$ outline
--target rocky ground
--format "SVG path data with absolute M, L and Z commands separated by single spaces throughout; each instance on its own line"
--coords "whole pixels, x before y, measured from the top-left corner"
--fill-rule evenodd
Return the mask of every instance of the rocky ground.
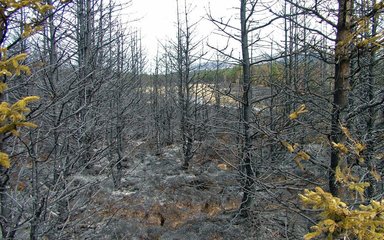
M 101 175 L 96 176 L 100 179 L 100 184 L 92 190 L 92 208 L 87 208 L 89 219 L 82 222 L 83 228 L 73 233 L 72 237 L 83 239 L 162 239 L 166 240 L 177 239 L 247 239 L 244 228 L 244 224 L 240 224 L 235 216 L 240 203 L 241 196 L 235 170 L 226 164 L 214 159 L 207 161 L 195 162 L 188 171 L 181 170 L 180 148 L 176 145 L 172 145 L 163 149 L 161 154 L 155 155 L 139 146 L 127 159 L 124 163 L 124 175 L 121 188 L 117 190 L 113 188 L 113 184 L 109 177 Z

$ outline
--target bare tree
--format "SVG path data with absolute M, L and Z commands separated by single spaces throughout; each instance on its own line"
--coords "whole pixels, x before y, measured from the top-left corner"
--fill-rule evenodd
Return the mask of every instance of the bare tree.
M 177 2 L 177 42 L 173 43 L 174 52 L 170 55 L 174 71 L 176 72 L 178 97 L 177 102 L 177 107 L 180 112 L 180 131 L 182 143 L 183 159 L 183 169 L 188 169 L 191 161 L 198 147 L 193 145 L 198 135 L 204 131 L 204 121 L 197 122 L 196 113 L 202 109 L 198 105 L 199 100 L 196 96 L 198 89 L 197 71 L 199 66 L 199 60 L 206 54 L 199 50 L 202 40 L 194 40 L 197 36 L 195 33 L 198 22 L 190 23 L 190 18 L 191 6 L 184 0 L 184 10 L 180 12 L 178 0 Z
M 240 65 L 242 70 L 241 75 L 240 89 L 241 94 L 237 100 L 239 102 L 240 110 L 239 124 L 240 128 L 238 132 L 241 146 L 239 155 L 241 160 L 239 167 L 239 171 L 242 178 L 243 195 L 242 202 L 240 209 L 241 216 L 245 217 L 249 216 L 250 208 L 252 204 L 252 195 L 254 191 L 254 181 L 258 174 L 258 169 L 261 163 L 261 159 L 255 159 L 254 149 L 253 136 L 257 135 L 257 128 L 253 129 L 250 122 L 258 121 L 258 119 L 253 119 L 253 105 L 255 102 L 254 96 L 252 96 L 253 91 L 252 86 L 252 66 L 266 61 L 266 59 L 251 58 L 251 49 L 256 46 L 263 36 L 260 34 L 260 30 L 269 26 L 280 17 L 268 17 L 261 21 L 255 20 L 256 12 L 264 12 L 262 2 L 256 1 L 240 0 L 239 17 L 239 24 L 237 25 L 228 20 L 214 18 L 211 13 L 209 16 L 210 21 L 214 23 L 222 33 L 230 39 L 234 40 L 240 44 L 241 48 L 241 58 L 234 56 L 228 47 L 222 49 L 215 47 L 214 48 Z

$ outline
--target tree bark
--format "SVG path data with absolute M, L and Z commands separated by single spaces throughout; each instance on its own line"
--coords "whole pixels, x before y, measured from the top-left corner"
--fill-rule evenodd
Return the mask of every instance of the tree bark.
M 242 79 L 242 90 L 241 117 L 240 121 L 242 126 L 242 139 L 243 143 L 242 152 L 242 161 L 241 168 L 242 174 L 244 178 L 243 187 L 243 195 L 242 202 L 240 208 L 240 215 L 243 217 L 247 217 L 249 214 L 249 209 L 251 205 L 252 201 L 252 194 L 254 182 L 254 171 L 251 164 L 251 139 L 249 122 L 251 113 L 251 109 L 250 102 L 252 89 L 251 82 L 251 66 L 250 64 L 249 53 L 248 32 L 246 14 L 246 6 L 247 0 L 241 0 L 240 14 L 241 26 L 241 38 L 242 60 L 242 68 L 243 72 Z
M 349 85 L 350 65 L 351 60 L 350 57 L 350 51 L 348 50 L 349 42 L 347 40 L 351 33 L 351 17 L 353 6 L 353 0 L 338 0 L 339 8 L 335 47 L 335 58 L 333 102 L 330 140 L 332 142 L 339 143 L 343 141 L 344 137 L 340 126 L 343 122 L 343 112 L 347 106 L 348 102 Z M 336 181 L 335 172 L 336 172 L 336 168 L 341 162 L 341 158 L 337 149 L 333 148 L 331 150 L 331 158 L 329 174 L 329 191 L 335 196 L 340 196 L 341 187 Z

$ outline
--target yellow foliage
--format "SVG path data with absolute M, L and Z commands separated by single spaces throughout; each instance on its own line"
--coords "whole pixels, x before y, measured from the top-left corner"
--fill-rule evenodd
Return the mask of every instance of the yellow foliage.
M 384 1 L 380 1 L 382 2 L 375 3 L 373 9 L 377 11 L 384 8 Z
M 10 167 L 10 163 L 8 155 L 6 153 L 0 152 L 0 166 L 1 166 L 7 169 Z
M 294 120 L 298 118 L 300 114 L 302 114 L 308 112 L 308 110 L 306 108 L 305 104 L 301 104 L 303 105 L 300 105 L 298 109 L 289 115 L 289 118 L 292 120 Z
M 0 105 L 0 133 L 2 134 L 10 132 L 14 135 L 18 135 L 17 128 L 20 127 L 31 127 L 33 128 L 37 126 L 31 122 L 26 122 L 26 118 L 24 114 L 31 110 L 26 106 L 31 102 L 39 100 L 39 96 L 28 96 L 18 101 L 12 105 L 6 102 L 2 102 Z
M 344 134 L 348 139 L 349 140 L 353 143 L 353 149 L 356 155 L 360 156 L 361 152 L 363 152 L 366 148 L 367 147 L 363 144 L 358 142 L 354 139 L 353 138 L 351 134 L 347 128 L 341 125 L 341 129 Z
M 2 94 L 7 88 L 8 87 L 7 84 L 0 81 L 0 94 Z
M 295 161 L 297 166 L 301 169 L 303 170 L 304 169 L 301 163 L 302 160 L 309 160 L 310 158 L 310 157 L 305 151 L 301 150 L 297 152 L 295 158 L 294 156 L 294 161 Z M 290 153 L 294 153 L 298 147 L 300 145 L 296 143 L 294 144 L 293 145 L 285 141 L 281 141 L 281 143 L 284 147 L 288 148 L 287 149 Z
M 383 47 L 382 43 L 384 39 L 384 35 L 383 31 L 379 31 L 376 35 L 372 36 L 365 34 L 366 33 L 370 31 L 370 26 L 371 22 L 369 18 L 367 17 L 362 17 L 357 23 L 356 37 L 358 34 L 360 39 L 356 40 L 356 46 L 359 48 L 371 47 L 375 46 L 381 48 Z M 376 4 L 375 7 L 377 7 L 377 10 L 383 9 L 382 3 L 380 4 Z
M 355 22 L 355 27 L 354 31 L 347 34 L 342 41 L 338 41 L 338 46 L 340 50 L 344 49 L 352 45 L 358 48 L 369 48 L 373 50 L 379 48 L 383 48 L 384 32 L 380 31 L 376 34 L 372 36 L 369 33 L 372 26 L 372 22 L 369 16 L 363 16 L 365 17 L 358 18 Z M 383 1 L 379 2 L 381 3 L 376 3 L 373 7 L 374 11 L 379 11 L 383 9 Z
M 352 175 L 351 170 L 348 168 L 341 169 L 339 165 L 338 167 L 337 165 L 335 175 L 336 181 L 343 184 L 347 186 L 349 190 L 354 191 L 356 191 L 359 195 L 361 199 L 364 199 L 364 192 L 366 188 L 370 186 L 370 183 L 366 182 L 363 182 L 357 183 L 358 179 L 357 177 Z
M 378 183 L 381 179 L 381 175 L 375 170 L 377 169 L 374 169 L 370 171 L 370 173 L 374 178 Z
M 320 188 L 316 187 L 313 191 L 306 189 L 303 194 L 299 194 L 299 198 L 303 204 L 315 210 L 320 210 L 320 219 L 315 225 L 311 227 L 311 232 L 305 234 L 304 239 L 308 240 L 315 239 L 355 239 L 364 240 L 369 239 L 380 240 L 384 239 L 384 199 L 379 202 L 373 201 L 369 204 L 360 206 L 357 208 L 354 206 L 350 206 L 345 202 Z M 364 200 L 364 193 L 371 183 L 367 182 L 360 182 L 359 176 L 354 176 L 351 166 L 342 166 L 343 159 L 335 170 L 335 180 L 340 183 L 346 186 L 347 190 L 357 193 L 362 200 Z M 346 138 L 346 142 L 332 142 L 331 146 L 339 151 L 343 155 L 349 154 L 349 157 L 354 157 L 361 165 L 364 161 L 363 153 L 366 148 L 366 145 L 354 139 L 347 127 L 341 126 L 341 130 Z M 295 146 L 285 142 L 280 142 L 292 153 L 297 152 L 295 159 L 298 166 L 302 169 L 301 161 L 310 159 L 310 156 L 303 151 L 298 151 Z M 290 119 L 296 119 L 299 115 L 301 111 L 305 111 L 305 108 L 301 108 L 290 115 Z M 382 177 L 374 169 L 369 172 L 378 182 Z
M 322 235 L 326 235 L 328 239 L 340 239 L 338 238 L 352 239 L 356 238 L 360 240 L 373 239 L 377 240 L 384 239 L 384 200 L 380 201 L 373 201 L 367 205 L 360 205 L 358 209 L 353 210 L 338 198 L 329 193 L 324 191 L 320 187 L 316 187 L 315 191 L 305 190 L 303 194 L 299 194 L 299 196 L 304 205 L 311 207 L 313 209 L 318 209 L 322 210 L 320 215 L 321 219 L 317 224 L 311 227 L 312 232 L 305 235 L 304 239 L 309 240 Z
M 356 154 L 359 155 L 360 155 L 360 153 L 366 149 L 366 146 L 365 145 L 358 142 L 355 142 L 354 145 L 354 149 Z
M 40 0 L 23 0 L 19 1 L 15 0 L 1 0 L 0 2 L 2 6 L 7 6 L 7 12 L 12 13 L 17 11 L 23 8 L 30 8 L 35 10 L 41 14 L 43 14 L 50 10 L 51 9 L 53 9 L 53 6 L 46 4 L 44 4 L 44 2 Z
M 310 158 L 310 156 L 305 152 L 301 150 L 297 154 L 294 158 L 294 160 L 299 168 L 302 170 L 304 170 L 303 165 L 301 163 L 302 160 L 309 160 Z
M 10 72 L 6 69 L 1 69 L 0 72 L 0 74 L 10 77 L 8 76 L 12 76 L 12 73 Z
M 31 102 L 36 101 L 40 98 L 36 96 L 30 96 L 19 100 L 13 104 L 6 102 L 0 102 L 0 134 L 5 134 L 10 133 L 14 135 L 18 135 L 17 127 L 36 127 L 35 123 L 27 122 L 25 114 L 30 111 L 27 105 Z M 45 14 L 54 7 L 41 0 L 0 0 L 1 10 L 0 8 L 1 16 L 1 31 L 6 32 L 8 27 L 12 21 L 14 21 L 12 16 L 24 9 L 29 9 L 40 14 Z M 30 68 L 22 63 L 27 57 L 26 53 L 18 54 L 14 56 L 8 57 L 8 48 L 0 45 L 0 77 L 7 77 L 18 76 L 22 73 L 31 74 Z M 22 38 L 26 38 L 35 32 L 42 29 L 37 19 L 30 19 L 29 23 L 24 22 L 24 31 L 21 36 Z M 3 152 L 0 152 L 0 166 L 4 168 L 10 168 L 10 163 L 9 158 L 7 154 Z M 0 95 L 2 95 L 7 88 L 5 81 L 0 81 Z M 2 43 L 8 42 L 4 38 Z
M 332 147 L 337 149 L 342 153 L 347 154 L 349 151 L 345 145 L 341 143 L 338 143 L 332 142 Z
M 354 191 L 356 191 L 359 195 L 362 200 L 364 200 L 364 192 L 366 188 L 370 186 L 370 183 L 366 182 L 357 183 L 351 182 L 348 186 L 349 190 Z
M 361 157 L 360 158 L 359 156 L 358 161 L 360 165 L 364 164 L 365 160 L 365 158 Z
M 21 36 L 22 38 L 26 38 L 43 29 L 42 26 L 33 26 L 30 24 L 26 24 L 24 28 L 24 30 Z
M 37 125 L 31 122 L 22 122 L 17 125 L 20 127 L 24 127 L 35 128 L 39 127 Z
M 296 156 L 295 158 L 302 160 L 309 160 L 310 158 L 310 157 L 307 153 L 303 151 L 299 151 Z
M 320 210 L 320 219 L 315 225 L 311 227 L 311 232 L 305 234 L 304 239 L 309 240 L 316 238 L 319 239 L 335 239 L 384 240 L 384 200 L 378 201 L 372 201 L 366 205 L 361 205 L 357 208 L 354 206 L 350 206 L 345 202 L 320 188 L 319 186 L 312 190 L 305 189 L 303 194 L 298 194 L 303 205 L 307 206 L 314 210 Z M 335 170 L 335 178 L 336 182 L 343 184 L 348 191 L 355 191 L 364 201 L 364 193 L 371 183 L 367 182 L 360 182 L 359 176 L 354 176 L 352 168 L 354 165 L 348 166 L 346 159 L 340 161 Z M 354 139 L 349 130 L 345 126 L 340 126 L 346 140 L 338 143 L 331 141 L 331 146 L 339 151 L 342 157 L 353 157 L 354 163 L 358 160 L 361 165 L 365 160 L 362 154 L 366 148 L 366 145 Z M 299 167 L 302 168 L 301 161 L 310 159 L 310 156 L 303 151 L 299 151 L 295 147 L 285 141 L 281 143 L 292 153 L 298 151 L 295 160 Z M 290 115 L 290 119 L 296 119 L 306 108 L 302 107 Z M 377 181 L 381 180 L 380 174 L 374 169 L 369 172 Z M 376 155 L 376 159 L 381 159 L 380 155 Z
M 0 74 L 5 75 L 9 77 L 13 75 L 19 76 L 22 72 L 23 72 L 29 75 L 31 72 L 29 67 L 25 65 L 20 64 L 20 62 L 24 61 L 28 55 L 24 53 L 16 55 L 10 58 L 7 58 L 7 56 L 4 52 L 2 55 L 2 59 L 0 61 L 0 70 L 1 68 Z
M 340 126 L 342 131 L 346 137 L 350 140 L 352 140 L 352 136 L 349 131 L 348 128 L 345 127 L 341 125 L 342 126 Z
M 321 214 L 324 218 L 325 219 L 332 218 L 335 214 L 340 215 L 346 215 L 350 212 L 349 211 L 346 207 L 347 205 L 343 202 L 339 199 L 341 198 L 333 197 L 331 193 L 326 192 L 321 188 L 316 186 L 315 191 L 305 190 L 303 195 L 299 193 L 299 196 L 304 205 L 307 205 L 312 206 L 313 209 L 321 209 L 325 211 Z
M 336 167 L 335 178 L 336 176 L 336 181 L 340 183 L 344 184 L 348 186 L 349 184 L 353 182 L 357 182 L 358 180 L 358 178 L 351 173 L 351 169 L 349 168 L 345 168 L 341 169 L 340 165 Z
M 322 234 L 322 233 L 321 229 L 319 232 L 318 228 L 315 228 L 315 226 L 310 229 L 314 230 L 314 232 L 306 233 L 308 234 L 304 235 L 304 240 L 309 240 L 314 238 Z
M 340 166 L 337 166 L 336 168 L 335 177 L 337 182 L 343 183 L 347 181 L 346 178 L 346 177 L 342 172 Z
M 319 224 L 311 227 L 311 230 L 313 230 L 313 232 L 306 234 L 304 237 L 305 240 L 309 239 L 308 240 L 321 235 L 324 232 L 329 232 L 328 236 L 328 240 L 337 228 L 338 226 L 336 222 L 331 219 L 326 219 L 324 220 L 319 222 Z
M 295 143 L 296 144 L 292 145 L 285 141 L 281 141 L 281 144 L 285 147 L 286 147 L 289 152 L 292 153 L 294 152 L 296 147 L 299 146 Z

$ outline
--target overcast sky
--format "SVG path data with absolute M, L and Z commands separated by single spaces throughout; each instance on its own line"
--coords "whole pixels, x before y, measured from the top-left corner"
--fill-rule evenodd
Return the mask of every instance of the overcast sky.
M 134 25 L 141 29 L 143 39 L 143 43 L 149 55 L 148 57 L 151 58 L 155 57 L 158 41 L 174 39 L 176 35 L 176 30 L 175 26 L 176 22 L 176 0 L 132 0 L 132 5 L 128 8 L 130 19 L 133 15 L 141 19 L 132 25 Z M 233 7 L 238 5 L 238 0 L 190 0 L 186 1 L 193 7 L 191 18 L 192 22 L 196 21 L 201 18 L 206 16 L 206 12 L 209 6 L 211 9 L 214 16 L 223 17 L 230 15 L 231 10 L 233 12 Z M 199 26 L 199 35 L 204 36 L 210 35 L 214 29 L 214 25 L 208 21 L 202 20 Z M 185 0 L 179 0 L 181 7 Z

